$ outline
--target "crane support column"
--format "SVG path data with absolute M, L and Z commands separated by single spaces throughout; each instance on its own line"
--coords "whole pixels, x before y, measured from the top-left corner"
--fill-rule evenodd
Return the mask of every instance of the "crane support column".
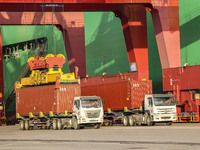
M 63 36 L 68 59 L 68 63 L 70 68 L 70 72 L 75 72 L 75 66 L 78 66 L 79 70 L 79 73 L 80 77 L 85 77 L 86 75 L 86 67 L 85 48 L 85 44 L 84 21 L 84 16 L 83 12 L 72 12 L 74 13 L 68 12 L 69 15 L 68 17 L 71 16 L 71 18 L 67 20 L 69 21 L 67 22 L 71 22 L 71 25 L 67 27 L 67 28 L 63 30 Z M 74 18 L 78 20 L 75 23 Z
M 153 4 L 153 8 L 151 12 L 152 14 L 153 21 L 155 32 L 158 47 L 162 68 L 163 69 L 164 69 L 176 67 L 180 67 L 181 63 L 180 52 L 180 41 L 179 22 L 179 1 L 177 0 L 168 0 L 164 2 L 154 0 Z
M 128 6 L 123 6 L 120 12 L 121 12 L 122 17 L 121 18 L 122 26 L 124 34 L 127 49 L 129 60 L 130 66 L 132 66 L 134 62 L 135 64 L 136 62 L 136 66 L 138 73 L 138 79 L 149 79 L 149 75 L 148 58 L 147 36 L 147 30 L 146 15 L 146 11 L 144 6 L 142 5 L 126 5 Z

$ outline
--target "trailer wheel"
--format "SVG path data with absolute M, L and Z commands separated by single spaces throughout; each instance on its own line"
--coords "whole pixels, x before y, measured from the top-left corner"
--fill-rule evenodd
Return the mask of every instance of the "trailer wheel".
M 95 129 L 99 129 L 101 125 L 102 124 L 95 124 L 94 127 Z
M 25 121 L 23 120 L 21 120 L 19 124 L 20 125 L 20 129 L 23 130 L 25 130 Z
M 57 126 L 58 130 L 64 129 L 62 128 L 62 126 L 63 128 L 61 119 L 58 119 L 57 122 Z
M 73 124 L 73 128 L 76 130 L 80 129 L 80 124 L 79 126 L 78 121 L 76 117 L 74 117 L 72 118 Z
M 123 122 L 124 126 L 129 126 L 129 121 L 128 116 L 124 116 L 123 118 Z
M 55 130 L 59 129 L 57 127 L 57 119 L 53 119 L 52 124 L 54 130 Z
M 129 122 L 130 126 L 136 126 L 136 121 L 135 117 L 131 115 L 130 117 L 129 115 Z
M 29 120 L 25 120 L 25 130 L 29 130 L 30 128 L 29 124 Z

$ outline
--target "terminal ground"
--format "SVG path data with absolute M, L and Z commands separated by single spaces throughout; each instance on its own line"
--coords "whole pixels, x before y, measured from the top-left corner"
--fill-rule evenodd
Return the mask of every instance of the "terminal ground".
M 57 150 L 61 149 L 63 150 L 67 149 L 72 150 L 162 150 L 200 150 L 200 123 L 184 123 L 180 124 L 175 122 L 172 126 L 167 126 L 164 124 L 157 124 L 154 126 L 146 126 L 126 127 L 121 125 L 117 125 L 106 127 L 102 127 L 99 129 L 95 129 L 91 127 L 86 127 L 85 129 L 75 130 L 71 129 L 59 130 L 37 130 L 36 128 L 33 130 L 20 130 L 19 125 L 9 126 L 0 126 L 0 150 L 36 150 Z

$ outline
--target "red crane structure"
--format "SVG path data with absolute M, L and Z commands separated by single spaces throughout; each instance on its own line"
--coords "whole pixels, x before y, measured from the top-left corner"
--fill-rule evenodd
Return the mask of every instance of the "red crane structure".
M 148 65 L 147 31 L 146 10 L 151 12 L 153 21 L 156 38 L 161 62 L 162 69 L 167 69 L 181 66 L 180 59 L 180 46 L 179 23 L 179 0 L 25 0 L 0 0 L 0 25 L 50 25 L 54 24 L 63 32 L 65 45 L 71 73 L 74 72 L 74 66 L 78 66 L 79 68 L 80 77 L 85 77 L 86 73 L 84 27 L 84 22 L 83 11 L 111 11 L 115 13 L 115 15 L 121 19 L 130 65 L 136 62 L 137 72 L 137 79 L 149 78 Z M 4 101 L 3 90 L 3 76 L 2 53 L 1 31 L 0 33 L 0 91 L 2 94 L 0 101 Z M 167 91 L 167 90 L 164 83 L 164 90 Z M 173 92 L 173 89 L 169 90 Z

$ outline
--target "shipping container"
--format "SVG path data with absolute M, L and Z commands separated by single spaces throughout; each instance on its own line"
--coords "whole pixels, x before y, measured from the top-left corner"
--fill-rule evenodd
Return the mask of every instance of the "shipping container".
M 152 94 L 152 81 L 146 80 L 146 81 L 126 80 L 119 81 L 110 83 L 105 80 L 107 79 L 101 80 L 101 83 L 99 82 L 94 83 L 94 81 L 92 85 L 85 84 L 87 79 L 83 79 L 81 83 L 81 90 L 82 96 L 91 95 L 93 95 L 100 96 L 105 102 L 104 110 L 107 110 L 109 108 L 115 111 L 116 110 L 123 110 L 125 106 L 129 109 L 134 109 L 139 108 L 144 106 L 144 99 L 145 95 L 150 94 Z
M 88 95 L 92 95 L 99 96 L 103 99 L 105 104 L 104 109 L 105 113 L 104 118 L 104 125 L 107 126 L 112 125 L 117 122 L 122 122 L 126 126 L 134 126 L 138 124 L 154 125 L 156 123 L 162 123 L 164 122 L 170 125 L 172 121 L 176 120 L 176 107 L 173 95 L 167 94 L 153 94 L 152 87 L 152 80 L 134 80 L 136 73 L 130 73 L 120 74 L 122 73 L 114 75 L 107 75 L 99 77 L 91 77 L 85 78 L 81 80 L 81 92 L 82 96 Z M 161 110 L 165 112 L 169 112 L 167 114 L 163 113 L 157 114 Z
M 58 87 L 55 85 L 48 85 L 42 86 L 30 87 L 18 89 L 16 89 L 16 113 L 18 113 L 23 116 L 28 116 L 31 111 L 34 115 L 38 115 L 41 111 L 45 114 L 49 114 L 49 111 L 51 111 L 55 114 L 58 114 L 63 113 L 67 110 L 68 112 L 72 112 L 73 104 L 74 97 L 82 95 L 81 94 L 81 89 L 79 84 L 62 84 Z

